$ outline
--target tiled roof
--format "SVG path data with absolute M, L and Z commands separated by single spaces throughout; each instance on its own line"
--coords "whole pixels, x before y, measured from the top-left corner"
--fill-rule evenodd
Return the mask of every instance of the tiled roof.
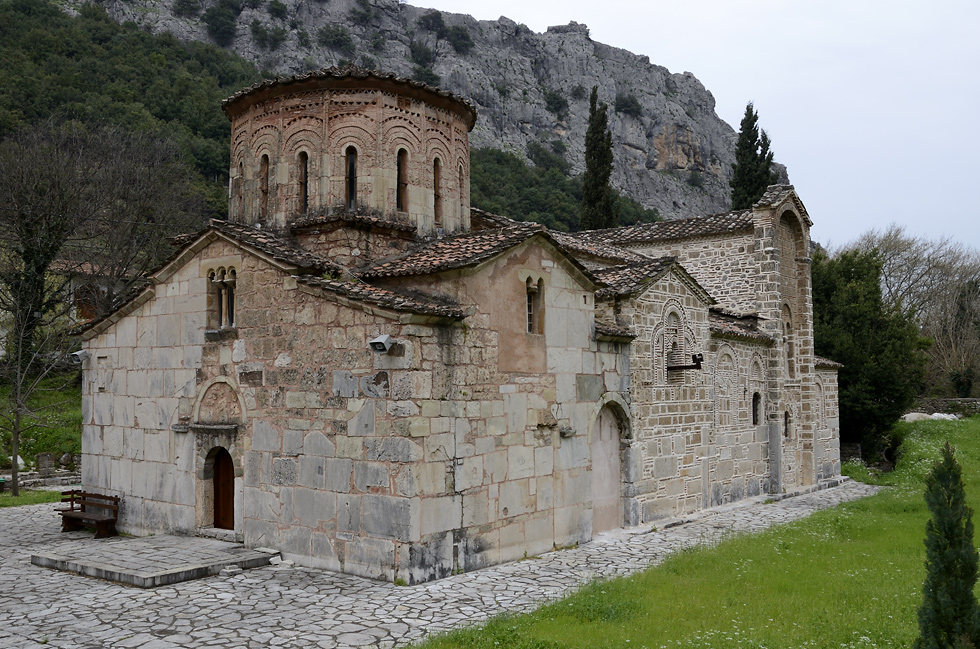
M 274 232 L 240 224 L 216 220 L 212 220 L 210 227 L 221 233 L 226 235 L 259 251 L 278 261 L 306 270 L 321 272 L 328 272 L 340 277 L 344 270 L 336 264 L 303 249 Z
M 632 339 L 636 338 L 636 334 L 631 331 L 628 327 L 607 323 L 597 322 L 595 324 L 595 335 L 597 339 L 605 338 L 614 339 Z
M 649 259 L 645 256 L 605 243 L 601 240 L 581 238 L 573 234 L 553 231 L 549 231 L 552 237 L 565 248 L 574 255 L 581 255 L 621 264 L 639 262 Z
M 298 282 L 333 292 L 358 301 L 373 304 L 396 311 L 452 318 L 463 318 L 467 313 L 457 305 L 446 302 L 440 303 L 429 296 L 417 295 L 413 296 L 359 282 L 345 282 L 307 275 L 295 277 Z
M 627 295 L 635 293 L 649 282 L 654 281 L 663 275 L 667 269 L 676 263 L 676 257 L 663 257 L 636 263 L 595 270 L 593 274 L 607 286 L 596 293 L 597 297 L 607 297 L 617 295 Z
M 476 123 L 476 108 L 470 101 L 451 92 L 405 77 L 400 77 L 390 73 L 366 69 L 353 65 L 348 65 L 343 67 L 329 67 L 284 77 L 277 77 L 263 80 L 239 91 L 230 97 L 222 101 L 222 109 L 230 116 L 236 105 L 247 97 L 266 91 L 292 86 L 289 90 L 302 90 L 308 87 L 313 88 L 325 82 L 340 83 L 353 80 L 369 82 L 386 86 L 400 86 L 408 91 L 422 91 L 451 104 L 455 104 L 461 114 L 465 115 L 470 130 Z
M 653 223 L 576 233 L 575 237 L 581 240 L 592 241 L 598 239 L 614 245 L 628 245 L 730 233 L 751 230 L 754 226 L 751 215 L 751 209 L 733 212 L 699 217 L 669 220 Z
M 417 226 L 407 221 L 388 219 L 379 216 L 367 215 L 345 212 L 333 213 L 335 214 L 311 215 L 291 223 L 289 227 L 293 231 L 312 227 L 336 224 L 351 224 L 355 226 L 363 226 L 408 232 L 413 232 L 417 230 Z
M 814 355 L 814 363 L 815 367 L 819 368 L 834 369 L 839 369 L 844 367 L 844 365 L 835 361 L 822 357 Z
M 493 214 L 480 209 L 470 207 L 471 227 L 471 231 L 478 231 L 490 229 L 497 229 L 512 226 L 521 222 L 501 215 Z
M 757 318 L 749 316 L 740 318 L 726 314 L 719 310 L 710 309 L 708 321 L 710 331 L 714 334 L 726 337 L 736 338 L 765 343 L 770 345 L 774 343 L 773 339 L 757 329 Z
M 423 247 L 399 258 L 379 262 L 359 272 L 360 277 L 389 277 L 426 274 L 475 265 L 494 256 L 499 253 L 522 242 L 534 234 L 546 232 L 544 226 L 534 223 L 516 223 L 512 226 L 498 229 L 466 233 L 434 241 Z

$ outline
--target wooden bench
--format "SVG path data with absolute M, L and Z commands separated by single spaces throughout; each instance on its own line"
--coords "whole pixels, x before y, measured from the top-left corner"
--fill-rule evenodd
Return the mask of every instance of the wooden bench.
M 62 517 L 62 532 L 75 531 L 82 527 L 96 528 L 95 538 L 105 538 L 117 535 L 115 525 L 117 520 L 120 498 L 115 496 L 108 496 L 92 492 L 87 492 L 79 490 L 63 491 L 61 500 L 63 504 L 67 504 L 68 508 L 62 508 L 58 511 Z

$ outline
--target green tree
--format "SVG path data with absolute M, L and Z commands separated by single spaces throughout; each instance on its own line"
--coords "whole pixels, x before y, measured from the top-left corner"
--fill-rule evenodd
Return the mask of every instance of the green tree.
M 608 129 L 607 106 L 597 101 L 597 85 L 591 91 L 589 119 L 585 143 L 585 156 L 586 168 L 583 178 L 583 192 L 580 216 L 580 228 L 584 230 L 614 227 L 618 225 L 619 215 L 614 194 L 609 183 L 613 167 L 612 136 Z
M 746 105 L 746 111 L 741 122 L 735 155 L 736 161 L 732 166 L 734 175 L 730 181 L 733 210 L 748 209 L 764 194 L 768 185 L 777 183 L 778 175 L 770 169 L 774 154 L 769 150 L 770 142 L 767 132 L 758 128 L 758 116 L 751 102 Z
M 882 261 L 877 251 L 844 250 L 831 257 L 819 250 L 813 255 L 812 276 L 815 353 L 844 364 L 839 373 L 839 394 L 841 437 L 843 441 L 860 442 L 865 455 L 870 457 L 885 450 L 891 426 L 915 400 L 924 376 L 926 340 L 921 337 L 917 326 L 910 316 L 883 302 L 881 290 Z
M 920 635 L 913 645 L 915 649 L 963 649 L 977 646 L 980 639 L 980 615 L 974 591 L 978 576 L 978 554 L 973 542 L 972 510 L 966 503 L 961 467 L 954 457 L 954 449 L 946 441 L 940 461 L 936 462 L 926 479 L 925 499 L 932 518 L 926 523 L 926 577 L 923 587 L 924 600 L 918 612 Z

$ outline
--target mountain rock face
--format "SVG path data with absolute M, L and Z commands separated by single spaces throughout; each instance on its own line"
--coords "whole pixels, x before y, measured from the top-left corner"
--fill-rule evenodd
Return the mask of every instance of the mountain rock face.
M 525 155 L 533 140 L 564 153 L 575 174 L 584 171 L 584 145 L 590 88 L 597 85 L 599 98 L 610 105 L 609 120 L 614 146 L 613 185 L 648 208 L 657 208 L 667 219 L 729 210 L 731 169 L 736 132 L 716 115 L 714 98 L 691 73 L 675 74 L 641 56 L 591 40 L 587 26 L 573 22 L 538 33 L 503 16 L 495 21 L 479 21 L 467 15 L 442 13 L 440 21 L 427 10 L 391 0 L 240 0 L 242 9 L 236 19 L 234 37 L 228 47 L 252 62 L 266 74 L 292 74 L 347 61 L 417 79 L 422 68 L 436 73 L 439 85 L 475 102 L 480 119 L 470 138 L 472 147 L 494 147 Z M 198 16 L 175 16 L 174 6 L 197 6 L 194 0 L 102 0 L 102 4 L 114 20 L 134 22 L 153 32 L 170 32 L 180 39 L 213 42 L 202 13 L 220 0 L 203 0 Z M 469 49 L 457 39 L 465 29 L 473 43 Z M 68 7 L 79 4 L 85 0 L 69 0 Z

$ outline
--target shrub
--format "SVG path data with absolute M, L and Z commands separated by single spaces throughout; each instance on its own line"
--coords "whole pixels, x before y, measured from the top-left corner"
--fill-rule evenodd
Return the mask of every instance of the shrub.
M 377 69 L 378 67 L 377 60 L 372 57 L 368 55 L 362 55 L 360 61 L 360 66 L 366 69 Z
M 410 44 L 410 57 L 413 63 L 422 68 L 430 68 L 435 60 L 435 56 L 430 48 L 422 42 L 417 40 L 412 40 Z
M 384 36 L 379 32 L 374 32 L 371 37 L 370 42 L 370 46 L 373 51 L 377 52 L 381 52 L 384 48 L 385 40 Z
M 642 117 L 642 106 L 634 94 L 627 94 L 617 93 L 614 104 L 614 110 L 618 113 L 637 118 Z
M 356 24 L 363 25 L 368 25 L 374 20 L 375 16 L 374 8 L 370 4 L 368 0 L 357 0 L 358 6 L 352 9 L 349 14 L 350 19 Z
M 578 100 L 583 100 L 586 98 L 587 94 L 586 90 L 581 84 L 577 84 L 572 90 L 570 94 L 573 99 Z
M 568 102 L 561 93 L 545 88 L 543 91 L 546 109 L 561 119 L 567 114 L 568 106 Z
M 277 50 L 285 41 L 288 35 L 288 31 L 283 27 L 268 28 L 256 19 L 252 21 L 250 26 L 252 35 L 258 45 L 262 48 L 271 51 Z
M 456 52 L 463 55 L 467 54 L 472 50 L 474 43 L 470 35 L 469 30 L 464 26 L 458 25 L 447 28 L 445 32 L 445 38 L 453 47 Z
M 441 12 L 437 10 L 431 10 L 422 15 L 417 21 L 418 26 L 428 31 L 435 32 L 436 34 L 441 36 L 446 27 Z
M 311 39 L 308 33 L 304 30 L 297 30 L 297 42 L 299 46 L 308 49 L 310 48 L 312 44 Z
M 417 65 L 413 67 L 412 78 L 417 81 L 433 86 L 437 86 L 441 83 L 441 77 L 429 68 Z
M 172 6 L 173 13 L 178 16 L 183 17 L 195 17 L 200 14 L 201 10 L 200 0 L 175 0 Z
M 704 189 L 704 183 L 703 178 L 701 173 L 696 170 L 691 170 L 686 180 L 687 184 L 693 187 L 700 189 Z
M 271 0 L 267 8 L 269 15 L 274 18 L 280 20 L 285 20 L 288 15 L 288 7 L 280 0 Z
M 205 11 L 203 18 L 204 23 L 206 24 L 208 33 L 215 42 L 219 45 L 225 47 L 231 44 L 234 40 L 236 33 L 236 15 L 233 10 L 224 4 L 220 4 L 212 7 Z
M 350 57 L 354 55 L 356 47 L 347 29 L 341 25 L 335 25 L 327 24 L 320 28 L 317 33 L 317 40 L 321 45 L 337 51 Z
M 570 164 L 561 154 L 549 149 L 536 141 L 530 141 L 527 148 L 528 156 L 535 166 L 545 171 L 553 169 L 558 171 L 563 175 L 567 176 L 571 168 Z

